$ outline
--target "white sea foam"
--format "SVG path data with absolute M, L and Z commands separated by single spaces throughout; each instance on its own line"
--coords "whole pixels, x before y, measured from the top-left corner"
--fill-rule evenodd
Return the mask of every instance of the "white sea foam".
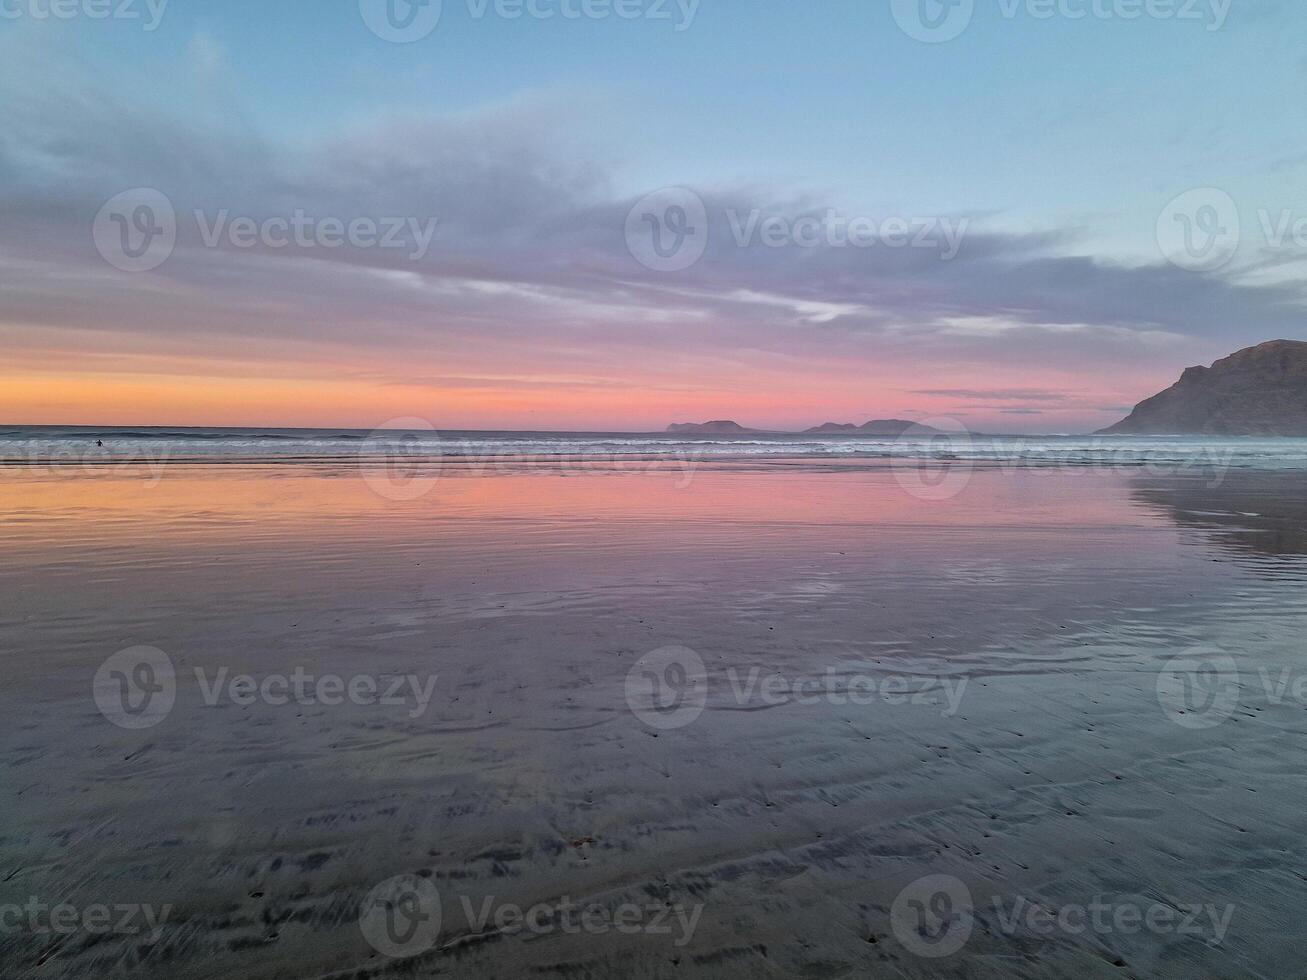
M 11 427 L 0 431 L 0 462 L 49 464 L 142 461 L 293 462 L 403 456 L 409 458 L 489 457 L 502 460 L 520 457 L 666 457 L 670 459 L 701 459 L 801 457 L 822 460 L 891 458 L 954 459 L 996 465 L 1087 465 L 1187 467 L 1210 466 L 1244 469 L 1307 469 L 1307 439 L 1273 438 L 1082 436 L 991 436 L 960 433 L 925 437 L 880 437 L 756 435 L 742 438 L 693 438 L 663 434 L 434 431 L 409 432 L 393 431 L 274 429 L 150 429 Z

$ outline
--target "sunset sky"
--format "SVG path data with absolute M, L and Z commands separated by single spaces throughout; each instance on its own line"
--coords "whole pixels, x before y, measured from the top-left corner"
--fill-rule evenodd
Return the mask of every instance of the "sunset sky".
M 475 0 L 444 0 L 438 25 L 413 43 L 389 43 L 370 30 L 358 0 L 171 0 L 152 31 L 148 5 L 135 0 L 141 20 L 39 17 L 47 0 L 7 0 L 0 46 L 0 423 L 376 426 L 411 415 L 443 428 L 663 429 L 669 422 L 725 418 L 774 429 L 885 417 L 953 417 L 976 430 L 1021 432 L 1083 431 L 1110 424 L 1185 368 L 1271 338 L 1305 339 L 1303 259 L 1307 256 L 1307 14 L 1297 0 L 1198 4 L 1206 19 L 1032 16 L 1021 6 L 978 0 L 971 24 L 946 43 L 923 43 L 900 28 L 888 1 L 673 0 L 655 17 L 655 0 L 632 0 L 635 17 L 504 17 Z M 683 187 L 704 204 L 704 255 L 684 269 L 650 268 L 629 242 L 633 206 L 663 187 Z M 151 188 L 175 209 L 176 246 L 155 268 L 128 272 L 104 258 L 105 203 L 136 188 Z M 1173 223 L 1168 203 L 1193 188 L 1235 208 L 1239 245 L 1227 263 L 1195 269 L 1166 261 L 1157 229 Z M 928 239 L 921 245 L 738 238 L 749 216 L 790 229 L 805 216 L 875 228 L 965 228 L 954 255 Z M 218 222 L 288 220 L 301 213 L 322 240 L 242 246 Z M 402 221 L 404 247 L 327 243 L 325 221 L 386 223 Z M 581 0 L 539 0 L 542 9 L 579 8 Z M 428 248 L 412 233 L 435 222 Z

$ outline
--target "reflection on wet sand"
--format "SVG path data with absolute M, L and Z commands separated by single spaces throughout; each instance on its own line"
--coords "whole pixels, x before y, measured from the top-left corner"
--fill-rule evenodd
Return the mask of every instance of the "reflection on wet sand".
M 884 466 L 821 468 L 704 468 L 687 488 L 674 479 L 540 473 L 449 475 L 416 500 L 386 500 L 351 472 L 173 468 L 155 486 L 120 474 L 82 479 L 0 475 L 0 649 L 3 653 L 0 905 L 140 903 L 168 911 L 156 936 L 0 930 L 0 959 L 18 975 L 195 978 L 448 977 L 1281 976 L 1296 970 L 1302 901 L 1302 705 L 1245 685 L 1222 725 L 1188 727 L 1157 693 L 1169 658 L 1200 643 L 1230 651 L 1244 677 L 1295 669 L 1307 613 L 1300 587 L 1221 561 L 1177 514 L 1200 508 L 1201 491 L 1109 474 L 977 470 L 955 498 L 912 498 Z M 158 648 L 176 667 L 175 703 L 153 728 L 112 725 L 92 695 L 105 659 L 137 644 Z M 432 885 L 444 906 L 438 936 L 407 959 L 391 958 L 360 925 L 361 909 L 377 885 L 402 874 Z M 960 949 L 935 959 L 894 926 L 895 903 L 925 877 L 960 882 L 974 904 L 974 925 Z M 1021 911 L 1101 902 L 1120 908 L 1202 905 L 1233 912 L 1220 928 L 1043 930 Z M 630 693 L 641 660 L 670 647 L 691 649 L 704 665 L 702 700 L 680 726 L 658 727 Z M 256 687 L 295 674 L 405 679 L 400 704 L 247 699 L 220 678 L 251 677 Z M 563 904 L 656 914 L 672 931 L 501 927 L 496 910 Z
M 1151 512 L 1163 514 L 1182 529 L 1196 531 L 1204 544 L 1223 555 L 1240 559 L 1296 559 L 1307 555 L 1307 486 L 1301 473 L 1234 472 L 1229 473 L 1214 486 L 1205 479 L 1159 479 L 1137 478 L 1131 480 L 1131 497 Z M 1247 563 L 1262 570 L 1301 573 L 1301 563 L 1294 561 L 1269 562 L 1257 561 Z

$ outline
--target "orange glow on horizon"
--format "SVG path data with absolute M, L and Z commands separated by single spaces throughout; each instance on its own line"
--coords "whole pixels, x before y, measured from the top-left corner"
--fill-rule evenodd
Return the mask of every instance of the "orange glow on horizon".
M 1120 417 L 1091 405 L 1122 403 L 1126 396 L 1109 392 L 1098 399 L 1041 406 L 1042 414 L 1001 414 L 995 404 L 968 404 L 959 398 L 923 393 L 913 388 L 1022 387 L 1065 389 L 1072 379 L 935 376 L 915 384 L 898 371 L 886 371 L 881 379 L 853 369 L 818 377 L 739 369 L 716 384 L 691 385 L 661 377 L 630 378 L 628 385 L 589 384 L 535 377 L 497 382 L 470 375 L 447 384 L 387 383 L 382 372 L 374 369 L 366 380 L 342 375 L 341 367 L 305 366 L 316 373 L 297 377 L 266 376 L 267 364 L 258 364 L 245 376 L 190 373 L 173 364 L 153 374 L 81 369 L 58 375 L 39 370 L 0 376 L 0 424 L 374 428 L 390 426 L 399 418 L 423 418 L 439 429 L 498 429 L 662 431 L 669 423 L 732 419 L 747 427 L 794 431 L 829 421 L 861 423 L 873 418 L 956 418 L 974 430 L 1019 431 L 1036 426 L 1047 431 L 1084 431 Z

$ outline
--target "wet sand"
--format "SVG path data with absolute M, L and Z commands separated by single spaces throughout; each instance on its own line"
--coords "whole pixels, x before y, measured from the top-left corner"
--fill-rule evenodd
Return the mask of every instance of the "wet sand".
M 1162 478 L 1126 471 L 975 470 L 956 497 L 921 500 L 879 462 L 832 465 L 772 462 L 621 474 L 450 468 L 413 500 L 386 499 L 351 466 L 169 467 L 162 477 L 126 465 L 68 474 L 17 467 L 0 472 L 0 642 L 5 779 L 0 782 L 0 905 L 148 906 L 161 916 L 156 933 L 0 927 L 4 976 L 305 977 L 1283 977 L 1300 973 L 1307 871 L 1301 832 L 1306 799 L 1303 635 L 1307 635 L 1307 542 L 1300 475 L 1247 472 Z M 228 693 L 207 704 L 203 678 L 311 675 L 432 680 L 429 704 L 408 689 L 397 704 L 245 703 Z M 141 645 L 163 650 L 177 669 L 176 704 L 155 726 L 130 731 L 111 723 L 93 696 L 96 672 L 110 655 Z M 373 888 L 399 874 L 433 885 L 441 907 L 438 935 L 416 956 L 388 957 L 359 925 Z M 660 727 L 632 691 L 632 668 L 664 647 L 690 648 L 705 664 L 702 705 Z M 1173 658 L 1198 648 L 1238 666 L 1232 697 L 1183 706 L 1168 678 Z M 925 880 L 962 883 L 968 907 L 941 942 Z M 553 918 L 536 929 L 496 926 L 495 910 L 544 904 Z M 557 910 L 566 902 L 593 909 L 636 909 L 624 930 L 596 915 L 587 929 Z M 1100 904 L 1107 927 L 1033 917 Z M 1172 925 L 1140 926 L 1128 911 L 1173 908 Z M 918 940 L 904 934 L 905 910 L 925 917 Z

